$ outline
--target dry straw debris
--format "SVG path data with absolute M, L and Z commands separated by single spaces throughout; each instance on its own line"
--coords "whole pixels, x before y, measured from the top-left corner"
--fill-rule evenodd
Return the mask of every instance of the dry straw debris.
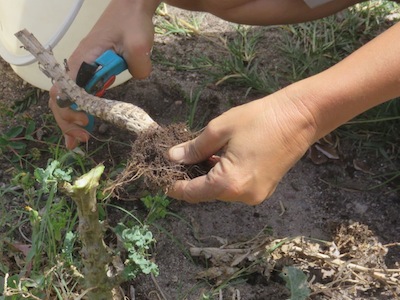
M 383 291 L 398 296 L 400 292 L 400 268 L 388 269 L 385 263 L 385 257 L 388 251 L 388 247 L 381 244 L 371 230 L 365 225 L 355 223 L 346 225 L 342 224 L 338 229 L 332 242 L 316 241 L 301 236 L 294 238 L 276 239 L 262 233 L 249 241 L 222 246 L 218 248 L 205 248 L 191 247 L 191 255 L 205 258 L 211 266 L 205 271 L 199 274 L 199 277 L 213 280 L 216 284 L 224 282 L 244 272 L 249 273 L 257 273 L 269 280 L 272 272 L 282 270 L 283 266 L 291 265 L 301 270 L 308 275 L 308 284 L 311 290 L 311 296 L 322 295 L 331 299 L 348 299 L 348 297 L 357 297 L 361 293 Z

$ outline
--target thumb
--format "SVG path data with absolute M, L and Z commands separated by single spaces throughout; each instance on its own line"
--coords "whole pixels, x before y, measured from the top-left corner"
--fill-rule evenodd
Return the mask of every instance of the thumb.
M 226 142 L 225 138 L 219 138 L 219 135 L 211 134 L 207 127 L 199 136 L 192 140 L 178 145 L 173 147 L 169 151 L 169 158 L 173 161 L 179 163 L 188 164 L 192 164 L 204 161 L 208 159 L 212 156 L 218 152 L 225 146 Z

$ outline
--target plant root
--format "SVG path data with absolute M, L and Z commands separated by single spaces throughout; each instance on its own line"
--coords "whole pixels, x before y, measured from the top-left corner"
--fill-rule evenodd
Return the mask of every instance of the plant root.
M 183 123 L 169 125 L 165 128 L 160 127 L 153 129 L 146 130 L 140 134 L 133 144 L 130 157 L 124 170 L 110 186 L 106 189 L 106 193 L 111 192 L 118 196 L 125 186 L 141 178 L 142 178 L 147 189 L 151 192 L 156 192 L 161 189 L 165 190 L 172 186 L 178 180 L 188 180 L 205 174 L 210 170 L 210 165 L 206 162 L 193 165 L 189 165 L 179 164 L 171 161 L 168 156 L 168 151 L 171 147 L 194 138 L 197 134 L 190 131 Z

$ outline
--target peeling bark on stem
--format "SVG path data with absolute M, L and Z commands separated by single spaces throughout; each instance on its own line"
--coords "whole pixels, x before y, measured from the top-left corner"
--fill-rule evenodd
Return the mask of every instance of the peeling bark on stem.
M 119 286 L 123 281 L 121 274 L 111 274 L 109 268 L 113 264 L 114 258 L 105 244 L 103 240 L 104 231 L 104 226 L 99 220 L 99 214 L 97 208 L 97 204 L 96 193 L 100 177 L 104 170 L 104 165 L 99 165 L 76 180 L 73 185 L 66 183 L 62 186 L 63 191 L 73 199 L 76 204 L 79 217 L 79 235 L 82 242 L 82 248 L 81 253 L 84 266 L 83 272 L 86 288 L 91 289 L 88 293 L 89 299 L 98 300 L 118 300 L 123 298 L 118 291 Z
M 149 129 L 158 127 L 158 125 L 144 110 L 132 104 L 118 101 L 101 98 L 88 94 L 85 90 L 81 88 L 67 75 L 64 67 L 56 61 L 51 51 L 44 48 L 36 38 L 28 30 L 24 29 L 15 34 L 24 46 L 26 50 L 35 56 L 40 64 L 42 72 L 56 83 L 62 95 L 67 97 L 77 104 L 80 109 L 99 118 L 100 119 L 137 134 Z

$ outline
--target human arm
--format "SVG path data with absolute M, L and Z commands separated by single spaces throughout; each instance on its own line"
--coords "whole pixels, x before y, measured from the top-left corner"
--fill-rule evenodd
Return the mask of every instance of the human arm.
M 128 64 L 129 70 L 135 78 L 144 78 L 149 75 L 151 68 L 151 63 L 149 55 L 153 40 L 153 30 L 152 17 L 161 0 L 112 0 L 107 8 L 87 37 L 83 39 L 68 61 L 69 74 L 74 80 L 80 66 L 83 61 L 91 63 L 107 49 L 112 49 L 124 57 Z M 297 22 L 318 18 L 333 13 L 358 1 L 354 0 L 337 0 L 312 10 L 301 0 L 284 0 L 280 1 L 270 0 L 265 1 L 255 0 L 233 0 L 227 1 L 205 0 L 192 1 L 182 0 L 167 0 L 166 3 L 188 10 L 200 10 L 212 13 L 227 20 L 238 23 L 264 25 Z M 75 148 L 79 142 L 86 142 L 89 138 L 89 134 L 83 128 L 88 122 L 86 114 L 82 112 L 75 112 L 68 108 L 59 108 L 56 103 L 57 88 L 53 87 L 50 92 L 50 98 L 49 105 L 59 126 L 64 134 L 66 146 L 70 149 Z
M 335 13 L 359 2 L 363 0 L 333 0 L 322 5 L 312 8 L 308 6 L 304 0 L 212 0 L 199 0 L 195 1 L 179 0 L 166 0 L 165 2 L 171 5 L 185 9 L 190 10 L 208 12 L 225 20 L 239 24 L 256 25 L 292 24 L 319 19 Z
M 124 57 L 129 67 L 130 73 L 136 78 L 144 78 L 148 76 L 151 70 L 150 52 L 153 44 L 154 31 L 152 21 L 153 14 L 160 2 L 159 0 L 112 0 L 109 5 L 88 35 L 84 38 L 68 60 L 69 75 L 75 79 L 80 66 L 83 61 L 91 63 L 105 51 L 109 49 L 113 49 L 117 53 Z M 72 149 L 76 147 L 79 142 L 86 142 L 89 138 L 89 134 L 81 127 L 86 125 L 88 121 L 85 113 L 72 111 L 70 108 L 59 108 L 55 101 L 58 91 L 55 85 L 50 91 L 50 96 L 49 105 L 61 130 L 63 131 L 67 148 Z
M 230 110 L 210 122 L 200 136 L 193 140 L 170 149 L 170 158 L 176 161 L 189 164 L 205 160 L 215 154 L 222 152 L 215 165 L 208 174 L 189 181 L 178 181 L 168 192 L 170 196 L 192 202 L 198 202 L 216 199 L 227 201 L 239 201 L 249 204 L 258 204 L 270 196 L 283 176 L 304 154 L 310 145 L 353 117 L 375 106 L 400 95 L 400 44 L 394 41 L 400 40 L 400 24 L 396 24 L 373 40 L 336 65 L 321 73 L 293 84 L 271 95 Z

